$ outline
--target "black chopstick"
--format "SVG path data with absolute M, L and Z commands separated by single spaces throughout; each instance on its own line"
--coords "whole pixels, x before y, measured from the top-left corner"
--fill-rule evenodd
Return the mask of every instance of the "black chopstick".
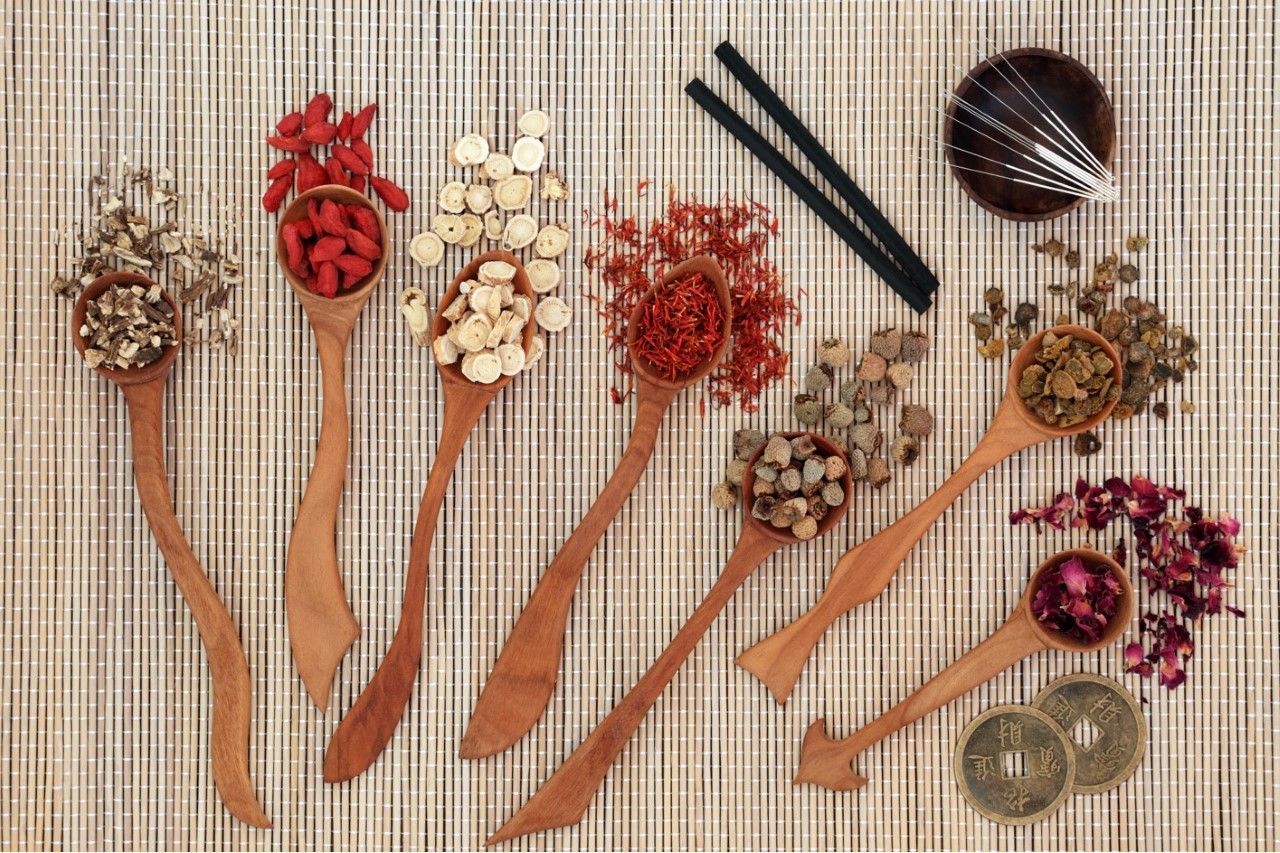
M 816 167 L 914 281 L 930 293 L 937 290 L 940 283 L 911 247 L 816 138 L 727 39 L 714 50 L 716 56 Z
M 794 192 L 896 292 L 915 310 L 922 314 L 930 307 L 931 301 L 928 291 L 904 272 L 878 247 L 874 245 L 830 199 L 748 123 L 709 89 L 700 79 L 695 78 L 685 86 L 686 93 L 758 158 Z

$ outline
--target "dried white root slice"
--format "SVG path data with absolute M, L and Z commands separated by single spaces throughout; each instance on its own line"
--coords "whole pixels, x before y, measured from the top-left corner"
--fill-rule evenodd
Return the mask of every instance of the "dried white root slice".
M 502 343 L 513 343 L 519 340 L 527 323 L 525 319 L 513 315 L 504 330 L 502 338 Z
M 568 327 L 572 317 L 572 312 L 568 305 L 558 297 L 552 296 L 542 299 L 538 304 L 534 313 L 539 326 L 551 332 L 556 332 Z
M 563 225 L 545 225 L 538 234 L 535 243 L 535 252 L 542 258 L 555 258 L 562 254 L 568 247 L 570 236 L 568 231 Z
M 453 300 L 441 313 L 442 317 L 452 323 L 456 323 L 462 319 L 468 310 L 468 299 L 461 295 Z
M 496 288 L 494 293 L 490 295 L 483 312 L 490 321 L 496 322 L 502 312 L 503 308 L 501 295 Z
M 462 323 L 458 322 L 450 325 L 446 332 L 446 337 L 450 340 L 460 349 L 463 349 L 460 342 L 462 338 Z
M 502 261 L 489 261 L 479 266 L 478 277 L 482 283 L 493 286 L 505 285 L 513 280 L 517 271 L 515 265 Z
M 517 121 L 517 129 L 522 134 L 533 137 L 542 137 L 549 131 L 551 122 L 550 117 L 544 112 L 540 110 L 531 110 L 524 113 Z
M 460 218 L 462 223 L 463 231 L 462 235 L 458 242 L 459 245 L 465 248 L 469 248 L 475 245 L 480 239 L 483 234 L 483 222 L 479 217 L 471 213 L 464 213 Z
M 528 203 L 532 192 L 532 180 L 526 175 L 513 175 L 498 181 L 493 188 L 494 200 L 497 206 L 503 210 L 510 211 L 521 209 Z
M 530 216 L 521 214 L 513 217 L 508 221 L 504 230 L 503 243 L 508 249 L 518 249 L 529 245 L 535 240 L 538 232 L 537 222 Z
M 532 301 L 526 296 L 518 294 L 513 297 L 512 310 L 515 316 L 520 319 L 527 322 L 532 313 Z
M 456 363 L 460 355 L 460 351 L 456 344 L 446 336 L 442 336 L 435 339 L 432 345 L 433 353 L 438 363 L 446 365 Z
M 485 236 L 492 241 L 500 239 L 504 230 L 505 226 L 501 218 L 496 211 L 491 211 L 484 215 L 484 224 Z
M 466 209 L 467 195 L 467 186 L 459 182 L 453 181 L 446 184 L 440 189 L 437 200 L 439 207 L 450 213 L 461 213 Z
M 545 350 L 545 342 L 541 335 L 534 335 L 529 344 L 525 359 L 524 368 L 527 370 L 539 361 L 543 355 Z
M 493 296 L 494 292 L 494 288 L 489 285 L 482 285 L 472 289 L 468 296 L 468 305 L 471 310 L 477 312 L 483 312 L 487 304 Z
M 484 163 L 490 152 L 488 142 L 482 137 L 476 134 L 466 134 L 456 141 L 450 151 L 451 160 L 461 166 L 472 166 Z
M 438 214 L 433 218 L 432 229 L 444 243 L 457 244 L 462 238 L 465 232 L 465 228 L 460 216 L 453 214 Z
M 543 258 L 539 258 L 530 261 L 525 267 L 533 291 L 540 294 L 553 292 L 559 286 L 561 273 L 560 269 L 554 261 Z
M 496 319 L 485 343 L 486 349 L 492 349 L 498 346 L 503 342 L 507 327 L 513 316 L 510 311 L 502 311 Z
M 473 288 L 478 285 L 478 282 L 472 281 L 464 281 L 459 283 L 459 294 L 469 294 Z
M 483 214 L 491 208 L 493 201 L 493 192 L 489 186 L 482 184 L 472 184 L 465 190 L 465 204 L 470 211 L 476 214 Z
M 497 347 L 495 353 L 499 360 L 501 373 L 505 376 L 513 376 L 521 371 L 525 364 L 525 351 L 520 347 L 510 342 Z
M 543 175 L 540 193 L 542 199 L 552 201 L 562 201 L 569 198 L 569 187 L 560 174 L 553 170 L 549 170 Z
M 409 247 L 409 253 L 414 260 L 425 268 L 433 267 L 439 264 L 443 257 L 444 251 L 444 243 L 437 234 L 428 231 L 417 235 L 412 240 Z
M 510 155 L 516 169 L 523 172 L 530 173 L 535 172 L 541 167 L 545 154 L 545 146 L 540 140 L 531 136 L 522 136 L 513 144 Z
M 430 339 L 430 331 L 431 319 L 427 309 L 427 299 L 425 293 L 418 287 L 408 287 L 399 295 L 400 310 L 407 321 L 414 340 L 420 345 L 426 346 Z
M 514 163 L 508 155 L 501 153 L 491 153 L 483 164 L 482 169 L 487 178 L 494 181 L 498 181 L 510 177 L 514 174 Z
M 501 375 L 501 362 L 494 352 L 485 351 L 469 353 L 463 357 L 461 368 L 464 376 L 471 381 L 481 384 L 488 384 L 497 380 Z
M 470 316 L 460 324 L 460 332 L 455 340 L 461 349 L 471 352 L 477 352 L 483 349 L 491 328 L 490 320 L 484 316 L 476 314 Z

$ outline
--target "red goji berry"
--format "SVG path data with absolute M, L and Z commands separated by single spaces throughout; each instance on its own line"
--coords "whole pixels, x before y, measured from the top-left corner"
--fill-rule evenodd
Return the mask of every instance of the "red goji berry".
M 303 116 L 301 112 L 291 112 L 285 116 L 276 124 L 275 129 L 279 135 L 287 137 L 297 135 L 302 128 L 303 120 Z
M 367 237 L 376 242 L 381 242 L 381 230 L 378 223 L 376 214 L 373 210 L 362 205 L 352 205 L 355 209 L 353 213 L 353 221 L 356 228 Z
M 326 261 L 330 261 L 344 253 L 346 246 L 346 242 L 342 237 L 329 235 L 320 237 L 311 248 L 308 257 L 311 264 L 317 266 Z
M 352 176 L 349 187 L 357 192 L 364 193 L 366 185 L 366 180 L 365 176 Z
M 270 135 L 266 137 L 266 142 L 273 147 L 283 151 L 295 153 L 307 152 L 311 148 L 310 144 L 297 137 L 279 136 Z
M 286 175 L 273 181 L 262 197 L 262 205 L 267 212 L 274 213 L 278 211 L 285 197 L 293 183 L 291 176 Z
M 320 220 L 316 222 L 318 230 L 322 230 L 329 234 L 342 237 L 347 233 L 348 229 L 341 210 L 337 204 L 329 199 L 323 199 L 319 207 Z
M 310 154 L 302 154 L 299 159 L 299 165 L 297 181 L 299 192 L 305 192 L 316 187 L 322 186 L 328 182 L 325 170 Z
M 368 130 L 371 124 L 377 109 L 376 102 L 367 105 L 356 114 L 353 121 L 350 134 L 352 139 L 358 139 L 362 138 Z
M 369 275 L 372 271 L 372 264 L 370 260 L 353 254 L 342 254 L 332 259 L 334 264 L 345 273 L 360 278 Z
M 274 180 L 292 173 L 296 167 L 295 161 L 286 157 L 278 162 L 269 169 L 266 176 L 268 180 Z
M 313 228 L 313 233 L 318 234 L 327 233 L 323 225 L 320 200 L 313 198 L 308 200 L 308 218 Z
M 347 175 L 340 162 L 335 157 L 329 157 L 324 164 L 324 169 L 327 174 L 329 183 L 344 186 L 348 185 L 348 180 Z
M 295 273 L 302 274 L 302 261 L 304 257 L 302 242 L 297 227 L 294 223 L 286 223 L 281 230 L 281 238 L 286 248 L 287 264 Z
M 348 111 L 344 111 L 343 115 L 337 126 L 337 139 L 344 142 L 348 141 L 350 137 L 353 120 L 352 114 Z
M 333 105 L 332 98 L 326 93 L 322 92 L 313 96 L 306 106 L 303 119 L 303 125 L 308 128 L 319 123 L 326 121 Z
M 309 126 L 302 131 L 300 138 L 309 142 L 317 144 L 329 144 L 333 141 L 337 133 L 337 126 L 327 121 L 323 121 Z
M 322 263 L 319 268 L 317 284 L 317 292 L 321 295 L 331 298 L 337 295 L 339 274 L 338 268 L 330 261 Z
M 309 239 L 314 236 L 315 230 L 312 222 L 308 219 L 301 219 L 292 224 L 300 238 L 305 239 Z
M 361 158 L 345 145 L 339 143 L 332 146 L 331 151 L 332 156 L 336 157 L 347 170 L 358 175 L 368 175 L 369 167 Z
M 410 200 L 405 191 L 392 182 L 384 178 L 371 176 L 369 180 L 373 189 L 389 208 L 397 212 L 402 212 L 410 207 Z
M 350 147 L 352 151 L 363 161 L 371 172 L 374 166 L 374 157 L 372 149 L 366 141 L 360 137 L 351 142 Z
M 366 236 L 358 229 L 353 228 L 348 230 L 346 234 L 346 243 L 356 254 L 370 261 L 378 259 L 382 253 L 380 243 Z

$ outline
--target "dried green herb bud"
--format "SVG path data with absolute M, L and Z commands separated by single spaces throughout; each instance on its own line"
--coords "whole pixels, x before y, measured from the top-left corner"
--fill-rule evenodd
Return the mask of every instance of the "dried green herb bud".
M 756 479 L 766 482 L 774 482 L 778 479 L 779 473 L 778 469 L 773 464 L 769 463 L 761 462 L 754 469 L 754 475 Z
M 801 540 L 808 540 L 816 536 L 818 529 L 818 524 L 816 520 L 806 515 L 794 523 L 791 527 L 792 535 Z
M 800 394 L 795 397 L 793 407 L 794 417 L 802 424 L 809 426 L 816 425 L 821 418 L 823 407 L 817 398 L 809 394 Z
M 1077 435 L 1073 442 L 1073 451 L 1077 456 L 1086 457 L 1095 454 L 1101 449 L 1102 445 L 1096 434 L 1091 431 L 1087 431 Z
M 930 342 L 928 337 L 924 332 L 908 332 L 903 336 L 900 356 L 901 360 L 910 363 L 917 363 L 923 360 L 930 348 Z
M 1079 251 L 1073 249 L 1068 251 L 1064 255 L 1064 264 L 1067 268 L 1072 269 L 1079 268 L 1081 261 L 1081 257 Z
M 886 360 L 873 352 L 865 352 L 862 357 L 857 372 L 857 378 L 865 382 L 872 383 L 881 381 L 884 377 L 888 366 Z
M 735 431 L 733 439 L 734 452 L 737 459 L 748 461 L 755 453 L 766 441 L 764 434 L 759 430 L 747 428 Z
M 817 448 L 811 436 L 806 433 L 791 439 L 792 458 L 799 461 L 807 460 L 817 452 Z
M 829 482 L 823 488 L 821 492 L 821 497 L 824 503 L 832 507 L 838 507 L 845 501 L 845 494 L 842 485 L 838 482 Z
M 784 436 L 780 434 L 775 434 L 770 437 L 762 454 L 762 461 L 781 468 L 786 466 L 791 462 L 792 448 L 790 441 Z
M 1037 246 L 1033 246 L 1033 249 L 1040 251 L 1050 257 L 1059 257 L 1063 255 L 1065 248 L 1064 244 L 1056 238 L 1050 238 L 1041 245 Z
M 827 425 L 834 429 L 844 429 L 850 426 L 854 421 L 854 411 L 842 403 L 833 403 L 827 405 L 825 411 Z
M 854 425 L 849 432 L 850 438 L 858 449 L 868 456 L 874 453 L 881 443 L 882 439 L 881 433 L 873 423 Z
M 741 486 L 743 482 L 744 477 L 747 466 L 746 462 L 740 459 L 732 459 L 726 467 L 725 480 L 735 486 Z
M 1184 399 L 1180 401 L 1179 405 L 1180 411 L 1184 414 L 1193 414 L 1196 410 L 1195 404 L 1189 400 Z
M 847 454 L 849 471 L 851 479 L 856 482 L 865 479 L 868 473 L 867 458 L 864 452 L 859 448 L 854 447 Z
M 723 509 L 728 509 L 734 507 L 737 502 L 737 490 L 732 484 L 726 481 L 722 481 L 714 486 L 711 494 L 712 502 L 716 507 Z
M 810 368 L 804 377 L 803 384 L 806 390 L 811 394 L 819 394 L 829 389 L 832 384 L 832 368 L 824 363 L 819 363 Z
M 1129 264 L 1125 264 L 1120 266 L 1117 272 L 1118 278 L 1125 283 L 1131 283 L 1136 282 L 1139 276 L 1139 272 L 1135 265 Z
M 850 351 L 848 346 L 841 338 L 831 337 L 826 339 L 819 345 L 818 354 L 820 361 L 827 366 L 834 368 L 841 368 L 848 364 L 850 357 Z
M 787 468 L 780 472 L 777 484 L 779 488 L 789 492 L 799 491 L 803 482 L 801 471 L 795 468 Z
M 752 506 L 752 516 L 759 520 L 765 521 L 770 520 L 777 507 L 777 500 L 773 496 L 765 495 L 756 498 Z
M 846 405 L 852 406 L 856 400 L 860 398 L 861 382 L 856 379 L 849 379 L 842 382 L 839 389 L 839 396 L 841 401 Z
M 899 436 L 892 441 L 890 448 L 890 454 L 899 464 L 910 465 L 918 458 L 920 451 L 920 443 L 914 436 Z
M 823 478 L 826 469 L 824 461 L 815 457 L 811 457 L 805 461 L 801 474 L 804 483 L 814 483 L 818 482 Z
M 1136 252 L 1144 250 L 1148 244 L 1148 237 L 1134 235 L 1126 239 L 1126 251 Z
M 877 456 L 869 460 L 868 465 L 868 478 L 872 486 L 877 489 L 881 488 L 889 482 L 891 477 L 886 461 L 881 457 Z
M 912 404 L 903 404 L 898 428 L 905 434 L 911 436 L 929 436 L 933 429 L 934 420 L 932 414 L 925 406 Z
M 835 481 L 840 479 L 844 474 L 848 472 L 848 466 L 844 459 L 839 456 L 833 455 L 826 458 L 824 462 L 824 478 L 829 481 Z
M 913 379 L 915 373 L 914 368 L 911 364 L 903 362 L 898 362 L 888 367 L 887 376 L 891 384 L 896 388 L 901 389 L 907 387 Z
M 901 352 L 903 337 L 902 332 L 895 327 L 875 333 L 872 337 L 869 350 L 887 360 L 898 358 Z

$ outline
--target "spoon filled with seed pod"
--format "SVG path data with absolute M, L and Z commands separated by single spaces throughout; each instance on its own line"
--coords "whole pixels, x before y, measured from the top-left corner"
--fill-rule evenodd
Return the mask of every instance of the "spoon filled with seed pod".
M 1112 345 L 1094 331 L 1076 325 L 1060 325 L 1027 339 L 1011 367 L 1005 393 L 987 432 L 955 472 L 934 493 L 899 520 L 845 553 L 838 561 L 819 601 L 796 621 L 742 653 L 737 663 L 765 683 L 779 704 L 787 700 L 811 652 L 832 622 L 855 606 L 875 598 L 885 588 L 909 552 L 948 507 L 986 470 L 1025 448 L 1092 429 L 1109 416 L 1121 393 L 1121 363 Z
M 366 770 L 387 746 L 402 716 L 420 668 L 428 564 L 435 527 L 445 492 L 465 442 L 487 405 L 538 352 L 537 324 L 533 314 L 533 290 L 523 267 L 511 253 L 496 251 L 479 255 L 458 274 L 444 295 L 433 323 L 433 352 L 444 399 L 444 420 L 434 459 L 416 519 L 411 544 L 400 619 L 393 641 L 381 665 L 333 734 L 324 757 L 324 777 L 327 782 L 347 781 Z
M 73 343 L 91 369 L 120 386 L 128 409 L 132 446 L 134 475 L 140 502 L 168 568 L 195 621 L 209 664 L 213 695 L 210 754 L 214 784 L 224 805 L 236 818 L 254 827 L 269 827 L 272 823 L 255 796 L 248 770 L 248 752 L 252 704 L 249 668 L 233 619 L 192 550 L 174 512 L 165 465 L 163 429 L 165 387 L 170 370 L 179 352 L 183 326 L 176 302 L 155 282 L 137 273 L 119 272 L 100 276 L 87 286 L 74 305 L 71 328 Z
M 500 752 L 519 740 L 540 718 L 556 684 L 566 625 L 573 597 L 589 556 L 641 478 L 652 455 L 662 419 L 679 392 L 707 377 L 720 363 L 731 341 L 732 305 L 728 285 L 717 262 L 701 255 L 677 265 L 645 294 L 628 320 L 627 347 L 635 371 L 638 403 L 635 424 L 622 458 L 600 495 L 545 571 L 507 640 L 479 698 L 458 753 L 465 758 L 479 758 Z
M 1083 654 L 1100 650 L 1113 643 L 1128 626 L 1135 606 L 1127 572 L 1115 561 L 1089 548 L 1060 552 L 1042 563 L 1033 575 L 1015 610 L 998 630 L 897 705 L 849 737 L 838 741 L 827 737 L 824 719 L 812 723 L 804 738 L 796 784 L 811 783 L 842 791 L 861 788 L 869 781 L 852 770 L 851 763 L 860 753 L 907 725 L 940 708 L 987 681 L 1025 657 L 1049 649 Z
M 769 470 L 774 476 L 772 494 L 759 494 L 745 513 L 742 531 L 733 552 L 709 592 L 649 670 L 523 807 L 485 843 L 492 844 L 535 832 L 579 823 L 612 765 L 656 701 L 733 595 L 765 558 L 782 547 L 813 538 L 830 530 L 847 511 L 852 482 L 846 458 L 830 441 L 813 433 L 775 434 L 755 452 L 743 481 L 745 493 L 752 494 L 759 471 Z M 783 484 L 796 484 L 795 491 Z
M 314 334 L 320 362 L 323 390 L 320 433 L 315 458 L 289 539 L 284 584 L 286 613 L 294 662 L 312 700 L 322 713 L 326 711 L 333 677 L 339 662 L 360 631 L 345 595 L 336 552 L 337 515 L 346 475 L 350 431 L 345 384 L 345 358 L 351 331 L 384 272 L 388 258 L 386 225 L 381 215 L 361 192 L 331 183 L 299 194 L 281 217 L 276 240 L 277 260 L 306 314 Z

